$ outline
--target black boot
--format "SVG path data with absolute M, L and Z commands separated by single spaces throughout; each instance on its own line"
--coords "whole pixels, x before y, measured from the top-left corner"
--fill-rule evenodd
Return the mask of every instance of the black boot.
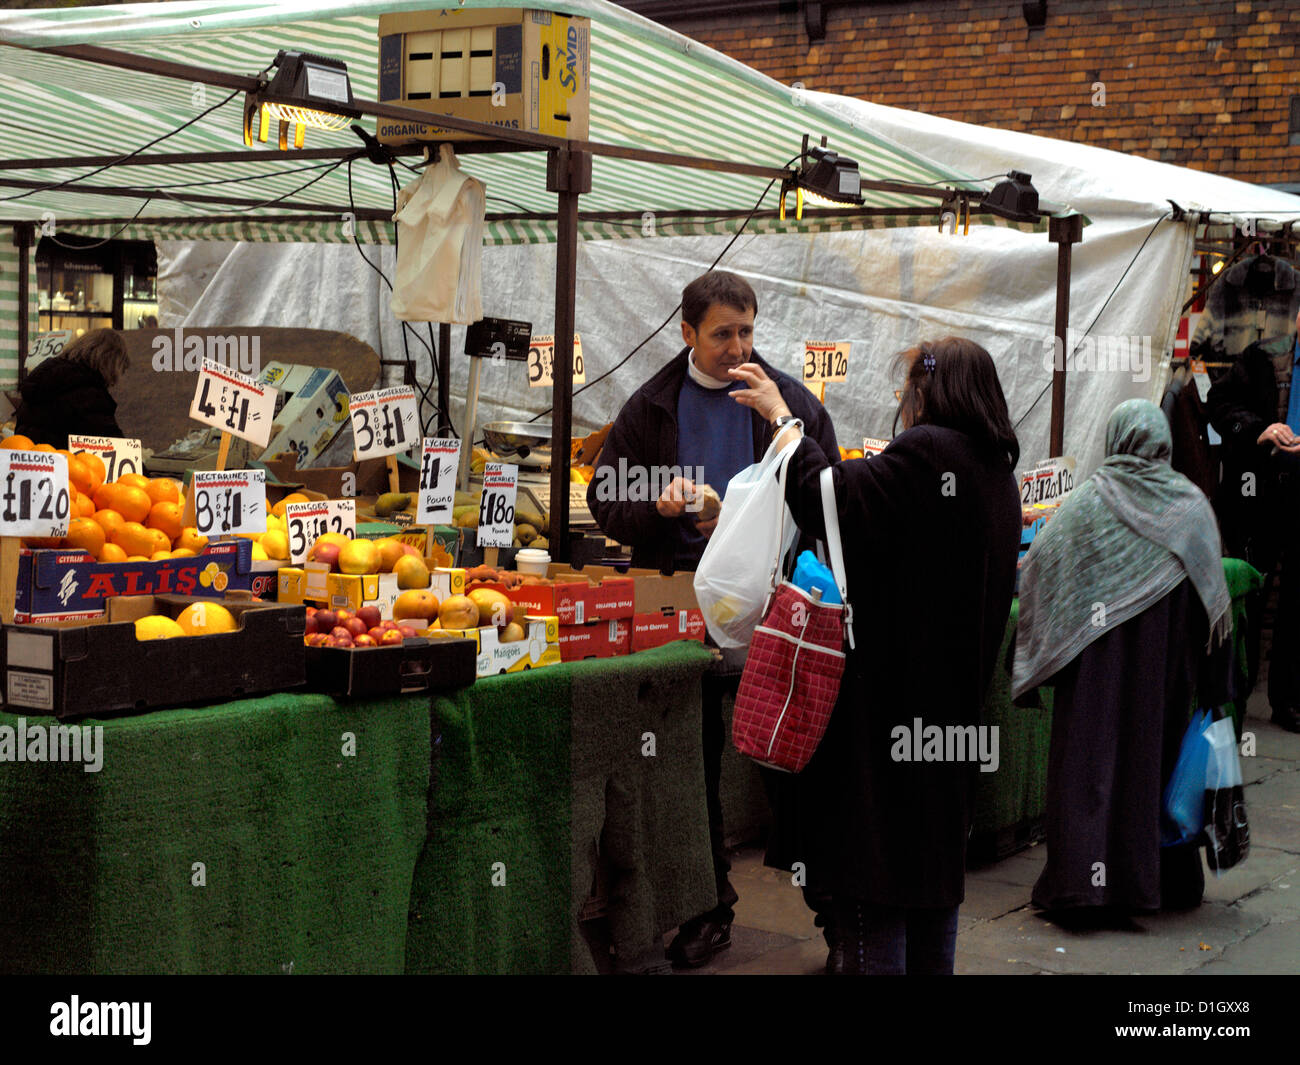
M 834 902 L 832 924 L 828 925 L 827 932 L 831 946 L 826 965 L 826 974 L 831 975 L 867 975 L 865 939 L 866 935 L 864 913 L 861 900 L 836 898 Z

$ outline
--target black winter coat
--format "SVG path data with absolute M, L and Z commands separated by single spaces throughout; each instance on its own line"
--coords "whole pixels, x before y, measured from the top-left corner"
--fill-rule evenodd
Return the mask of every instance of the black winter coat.
M 27 376 L 20 388 L 22 401 L 16 413 L 16 432 L 27 436 L 37 443 L 46 443 L 58 448 L 68 448 L 68 434 L 121 437 L 123 433 L 115 419 L 116 404 L 101 374 L 89 366 L 54 356 L 41 364 Z
M 686 348 L 632 395 L 618 415 L 605 442 L 587 494 L 588 505 L 599 527 L 608 537 L 633 548 L 632 566 L 671 572 L 679 542 L 673 528 L 674 522 L 695 520 L 691 513 L 675 519 L 661 517 L 656 508 L 657 492 L 646 499 L 602 499 L 602 479 L 617 472 L 622 458 L 626 467 L 667 468 L 677 466 L 678 446 L 677 403 L 686 374 L 690 347 Z M 769 365 L 754 351 L 750 356 L 776 384 L 792 413 L 803 420 L 805 431 L 837 462 L 839 452 L 831 420 L 823 406 L 801 382 Z M 755 459 L 764 454 L 772 439 L 771 424 L 751 410 Z M 610 474 L 601 474 L 607 466 Z
M 1213 384 L 1207 398 L 1209 420 L 1223 440 L 1223 476 L 1214 502 L 1226 547 L 1232 556 L 1245 558 L 1257 567 L 1269 568 L 1277 546 L 1272 543 L 1276 497 L 1277 466 L 1271 459 L 1272 447 L 1257 442 L 1262 431 L 1277 420 L 1278 388 L 1271 355 L 1258 344 L 1252 344 L 1235 360 L 1231 368 Z
M 965 856 L 978 763 L 977 748 L 966 761 L 895 761 L 899 726 L 977 726 L 1012 601 L 1021 524 L 1019 493 L 1008 461 L 985 452 L 961 431 L 920 425 L 902 433 L 878 456 L 840 463 L 833 473 L 857 648 L 850 653 L 838 702 L 822 743 L 804 772 L 772 781 L 776 826 L 767 863 L 788 870 L 803 861 L 810 889 L 891 906 L 954 907 L 964 899 Z M 819 538 L 825 534 L 818 476 L 827 463 L 819 446 L 804 438 L 789 469 L 788 503 L 801 528 Z

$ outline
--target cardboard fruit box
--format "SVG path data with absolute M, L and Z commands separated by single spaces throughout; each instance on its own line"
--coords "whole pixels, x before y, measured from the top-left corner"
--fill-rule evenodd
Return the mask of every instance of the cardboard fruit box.
M 77 549 L 22 549 L 19 559 L 14 620 L 18 622 L 46 622 L 91 619 L 102 615 L 111 597 L 153 594 L 173 594 L 213 597 L 252 589 L 252 541 L 238 540 L 210 543 L 201 555 L 148 562 L 99 563 L 87 552 Z
M 578 625 L 560 625 L 559 630 L 559 642 L 562 661 L 566 662 L 597 658 L 607 658 L 631 654 L 632 621 L 629 617 Z
M 481 678 L 559 664 L 562 660 L 559 643 L 559 625 L 557 617 L 525 617 L 520 609 L 516 608 L 516 618 L 524 628 L 524 639 L 502 643 L 499 630 L 493 626 L 461 630 L 437 630 L 447 634 L 435 639 L 445 639 L 449 636 L 462 637 L 473 641 L 476 649 L 476 675 Z
M 94 618 L 47 624 L 17 624 L 3 627 L 5 687 L 8 710 L 66 718 L 112 715 L 189 704 L 206 704 L 299 687 L 305 682 L 304 608 L 255 601 L 245 594 L 219 600 L 234 615 L 239 627 L 233 632 L 143 641 L 136 640 L 134 620 L 159 613 L 174 618 L 193 602 L 211 602 L 203 597 L 170 595 L 121 596 L 108 600 L 106 613 Z
M 589 622 L 631 618 L 635 612 L 634 581 L 632 577 L 619 574 L 612 570 L 599 570 L 592 566 L 580 572 L 559 565 L 548 567 L 548 576 L 555 583 L 548 585 L 520 585 L 505 592 L 510 599 L 534 615 L 555 615 L 563 626 L 583 625 Z
M 397 645 L 354 649 L 331 647 L 305 647 L 308 689 L 338 696 L 378 696 L 427 691 L 431 693 L 446 692 L 473 684 L 476 678 L 477 643 L 469 639 L 439 639 L 409 638 Z
M 334 608 L 343 608 L 355 611 L 366 605 L 376 605 L 384 618 L 391 618 L 394 603 L 403 590 L 399 588 L 395 574 L 376 574 L 354 575 L 324 572 L 317 564 L 308 563 L 302 567 L 285 566 L 278 571 L 277 601 L 284 603 L 322 603 Z M 425 565 L 431 572 L 429 590 L 440 600 L 454 594 L 463 594 L 465 586 L 465 570 L 437 567 L 435 560 L 425 558 Z

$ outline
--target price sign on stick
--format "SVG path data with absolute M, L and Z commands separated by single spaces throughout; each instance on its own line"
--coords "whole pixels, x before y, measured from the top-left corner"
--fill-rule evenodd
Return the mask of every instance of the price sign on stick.
M 1072 457 L 1050 459 L 1037 465 L 1022 476 L 1020 487 L 1022 506 L 1058 504 L 1073 490 L 1075 461 Z
M 553 383 L 555 340 L 554 335 L 532 336 L 527 357 L 528 379 L 530 387 L 552 387 Z M 586 382 L 585 371 L 585 363 L 582 352 L 580 335 L 575 332 L 573 354 L 573 384 L 582 384 Z
M 461 441 L 454 438 L 424 438 L 423 443 L 417 509 L 417 522 L 424 525 L 439 524 L 449 524 L 452 517 Z
M 480 507 L 477 542 L 480 547 L 510 548 L 513 544 L 518 470 L 517 465 L 489 462 L 485 464 L 483 488 Z
M 354 458 L 358 460 L 393 455 L 410 450 L 419 439 L 418 408 L 414 389 L 408 386 L 354 394 L 349 401 L 349 412 L 352 422 L 354 441 Z
M 862 449 L 865 457 L 869 458 L 882 452 L 889 445 L 890 441 L 884 439 L 876 438 L 864 437 Z
M 194 523 L 199 533 L 204 536 L 262 533 L 266 531 L 266 472 L 262 470 L 237 470 L 233 471 L 195 471 L 190 494 L 193 499 Z
M 68 448 L 72 452 L 88 452 L 96 455 L 103 461 L 105 468 L 105 482 L 112 482 L 122 475 L 130 473 L 141 473 L 143 469 L 141 441 L 137 439 L 85 436 L 70 434 Z
M 205 359 L 199 372 L 198 383 L 189 413 L 191 418 L 233 436 L 248 440 L 264 448 L 268 445 L 275 411 L 276 389 L 258 383 L 251 378 L 229 369 L 217 362 Z
M 0 449 L 0 537 L 61 537 L 67 534 L 71 506 L 67 461 L 64 456 L 49 452 L 35 452 Z M 5 580 L 12 582 L 15 578 L 15 572 L 5 573 Z
M 802 378 L 805 384 L 846 381 L 848 362 L 851 344 L 847 342 L 806 341 L 804 346 Z
M 293 504 L 289 504 L 285 509 L 291 563 L 298 566 L 305 561 L 308 552 L 319 536 L 327 532 L 341 533 L 350 539 L 355 537 L 355 499 L 342 499 Z

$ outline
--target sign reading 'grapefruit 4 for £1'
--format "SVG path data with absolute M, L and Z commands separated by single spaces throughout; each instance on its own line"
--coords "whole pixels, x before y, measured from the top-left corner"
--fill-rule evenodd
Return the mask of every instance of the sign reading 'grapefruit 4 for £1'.
M 71 506 L 66 457 L 52 452 L 35 452 L 0 449 L 0 536 L 60 537 L 67 534 Z M 16 575 L 6 573 L 5 578 L 12 581 Z
M 201 536 L 266 533 L 265 484 L 266 470 L 236 470 L 232 471 L 195 471 L 191 490 L 194 498 L 194 523 Z
M 276 389 L 258 383 L 250 377 L 228 369 L 220 363 L 205 358 L 198 376 L 198 383 L 189 414 L 192 419 L 265 448 L 269 442 L 275 411 Z
M 396 387 L 354 394 L 349 401 L 349 413 L 352 423 L 355 459 L 375 458 L 406 452 L 420 441 L 417 406 L 414 389 L 409 387 Z
M 304 503 L 288 504 L 284 510 L 288 532 L 290 560 L 293 565 L 302 565 L 315 541 L 326 532 L 340 533 L 350 539 L 355 538 L 355 499 L 336 499 Z

